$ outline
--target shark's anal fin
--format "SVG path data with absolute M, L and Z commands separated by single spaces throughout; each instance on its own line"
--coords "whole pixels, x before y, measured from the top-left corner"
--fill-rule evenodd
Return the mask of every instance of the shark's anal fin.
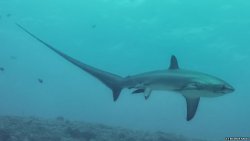
M 195 97 L 197 98 L 192 97 L 184 96 L 186 100 L 187 110 L 187 115 L 186 120 L 189 121 L 195 116 L 199 103 L 200 99 L 200 97 Z
M 177 59 L 173 54 L 171 57 L 169 69 L 179 69 L 179 67 Z

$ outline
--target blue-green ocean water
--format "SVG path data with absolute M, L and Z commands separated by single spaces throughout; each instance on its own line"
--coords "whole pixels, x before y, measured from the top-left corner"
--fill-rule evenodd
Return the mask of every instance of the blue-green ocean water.
M 132 0 L 42 0 L 38 1 L 30 0 L 0 0 L 0 67 L 4 67 L 5 71 L 0 71 L 0 115 L 34 116 L 52 118 L 59 116 L 74 120 L 80 120 L 148 131 L 161 131 L 207 139 L 224 140 L 224 137 L 242 137 L 250 136 L 250 96 L 249 92 L 250 64 L 250 0 Z M 211 98 L 202 98 L 195 118 L 189 122 L 185 121 L 186 113 L 186 103 L 183 97 L 175 93 L 154 91 L 149 100 L 145 101 L 142 95 L 131 95 L 129 90 L 123 90 L 117 102 L 113 102 L 111 91 L 96 79 L 66 61 L 23 32 L 16 26 L 15 21 L 21 24 L 50 44 L 73 57 L 95 67 L 123 76 L 131 75 L 148 71 L 168 68 L 170 55 L 175 54 L 178 58 L 180 67 L 207 73 L 220 77 L 234 86 L 236 91 L 221 97 Z M 42 84 L 37 81 L 38 77 L 44 80 Z

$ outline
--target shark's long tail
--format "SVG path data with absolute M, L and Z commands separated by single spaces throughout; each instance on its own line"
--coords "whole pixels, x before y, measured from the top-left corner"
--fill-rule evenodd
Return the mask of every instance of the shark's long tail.
M 92 75 L 102 82 L 108 87 L 112 90 L 113 94 L 113 99 L 115 102 L 118 98 L 122 89 L 123 89 L 123 78 L 117 75 L 107 72 L 101 70 L 88 65 L 77 60 L 71 57 L 56 49 L 54 47 L 47 43 L 42 40 L 26 29 L 22 26 L 16 23 L 16 25 L 20 28 L 25 32 L 47 47 L 65 59 L 78 67 Z

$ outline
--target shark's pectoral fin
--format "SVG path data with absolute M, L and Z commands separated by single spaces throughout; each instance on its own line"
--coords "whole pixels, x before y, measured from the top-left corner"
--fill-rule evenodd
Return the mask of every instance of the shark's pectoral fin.
M 136 90 L 131 93 L 133 94 L 144 93 L 145 91 L 145 89 L 136 89 Z
M 146 100 L 150 97 L 152 90 L 148 88 L 146 90 L 145 88 L 144 95 L 145 100 Z
M 200 97 L 192 97 L 184 96 L 186 100 L 187 108 L 187 115 L 186 120 L 189 121 L 194 117 L 198 107 L 200 99 Z

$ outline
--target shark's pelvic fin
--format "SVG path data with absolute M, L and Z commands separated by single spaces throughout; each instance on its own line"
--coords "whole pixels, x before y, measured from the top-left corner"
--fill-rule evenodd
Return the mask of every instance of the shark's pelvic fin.
M 145 89 L 138 89 L 136 90 L 135 90 L 131 93 L 133 94 L 144 93 L 145 91 Z
M 187 110 L 187 115 L 186 120 L 189 121 L 195 116 L 199 103 L 200 99 L 200 97 L 192 97 L 184 96 L 186 100 Z
M 117 75 L 101 70 L 88 65 L 77 60 L 71 57 L 56 49 L 52 46 L 39 38 L 29 31 L 20 25 L 18 24 L 16 24 L 18 27 L 35 39 L 44 45 L 48 48 L 55 52 L 55 53 L 59 55 L 71 63 L 95 77 L 103 83 L 112 90 L 113 94 L 113 99 L 115 102 L 118 98 L 123 87 L 122 82 L 123 82 L 123 78 Z
M 173 54 L 171 57 L 169 69 L 179 69 L 179 67 L 177 59 Z

